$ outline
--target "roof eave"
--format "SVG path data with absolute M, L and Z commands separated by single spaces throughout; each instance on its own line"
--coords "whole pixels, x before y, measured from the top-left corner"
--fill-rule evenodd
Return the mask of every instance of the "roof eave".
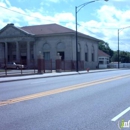
M 67 35 L 65 34 L 69 35 L 73 35 L 74 36 L 76 32 L 66 32 L 64 33 L 58 33 L 44 34 L 40 34 L 34 35 L 35 37 L 48 36 L 53 36 L 56 35 L 54 36 L 61 35 Z M 92 37 L 87 35 L 78 33 L 78 36 L 90 39 L 98 42 L 103 41 L 103 40 Z

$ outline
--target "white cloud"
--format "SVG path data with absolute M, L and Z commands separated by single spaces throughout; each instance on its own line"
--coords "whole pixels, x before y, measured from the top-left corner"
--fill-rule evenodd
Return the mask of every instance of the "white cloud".
M 74 21 L 75 19 L 75 18 L 72 13 L 56 13 L 58 14 L 54 14 L 56 15 L 54 16 L 57 21 L 64 22 L 68 22 L 66 21 L 70 22 L 68 21 Z
M 2 2 L 0 2 L 0 6 L 5 7 L 6 7 L 6 4 Z
M 79 31 L 88 35 L 93 36 L 97 38 L 101 39 L 109 43 L 111 48 L 115 50 L 117 50 L 117 29 L 120 28 L 128 26 L 130 26 L 130 10 L 128 9 L 126 10 L 122 9 L 122 10 L 111 4 L 112 5 L 105 5 L 96 11 L 96 15 L 95 16 L 98 20 L 99 21 L 91 20 L 86 22 L 84 21 L 79 22 L 80 26 L 78 24 L 78 31 Z M 10 9 L 16 11 L 16 12 L 14 12 L 7 10 L 3 8 L 0 8 L 0 22 L 1 28 L 7 24 L 8 23 L 13 23 L 17 26 L 37 25 L 41 24 L 56 23 L 64 25 L 75 30 L 75 19 L 74 15 L 70 12 L 56 13 L 54 16 L 50 15 L 45 15 L 41 12 L 43 12 L 43 10 L 39 11 L 40 10 L 35 11 L 26 9 L 26 10 L 12 6 L 11 5 L 8 0 L 6 0 L 6 2 L 2 0 L 0 0 L 0 6 L 2 6 Z M 128 51 L 129 51 L 129 48 L 125 46 L 124 48 L 123 45 L 125 45 L 129 46 L 130 28 L 127 29 L 121 30 L 120 31 L 120 46 L 124 49 Z M 58 2 L 58 0 L 54 1 L 51 2 Z M 26 15 L 21 15 L 23 14 L 28 14 Z M 15 13 L 17 12 L 21 12 L 19 13 Z
M 109 43 L 110 47 L 114 50 L 117 50 L 118 48 L 118 39 L 117 41 L 118 35 L 118 30 L 119 28 L 120 46 L 120 50 L 124 50 L 125 49 L 126 51 L 130 51 L 130 31 L 130 10 L 120 10 L 115 7 L 111 5 L 107 6 L 105 5 L 98 9 L 96 14 L 95 17 L 96 17 L 100 20 L 98 21 L 91 20 L 87 22 L 79 22 L 80 26 L 78 26 L 78 31 L 79 31 L 88 35 L 93 36 L 97 38 L 101 39 Z M 75 25 L 72 23 L 68 23 L 70 24 L 66 24 L 66 26 L 71 28 L 75 29 Z M 124 27 L 129 27 L 125 29 L 120 29 Z M 127 44 L 127 48 L 126 46 Z
M 106 39 L 110 44 L 110 45 L 112 48 L 117 50 L 117 29 L 119 29 L 120 29 L 119 34 L 120 38 L 120 42 L 122 42 L 123 44 L 123 42 L 127 44 L 128 43 L 130 39 L 129 40 L 127 36 L 127 39 L 123 40 L 121 39 L 124 37 L 128 34 L 130 34 L 130 28 L 122 30 L 122 32 L 120 28 L 130 26 L 130 10 L 120 10 L 113 6 L 102 6 L 101 9 L 98 10 L 97 13 L 101 23 L 103 23 L 101 27 L 100 25 L 99 27 L 110 28 L 114 28 L 112 29 L 107 29 L 103 31 L 104 30 L 102 30 L 105 35 L 104 39 Z M 129 49 L 126 50 L 129 51 Z M 126 32 L 127 29 L 127 34 Z M 114 29 L 115 27 L 116 29 Z M 115 47 L 116 45 L 116 49 Z
M 5 2 L 8 6 L 12 6 L 11 5 L 9 1 L 10 0 L 5 0 Z
M 109 43 L 110 47 L 115 50 L 117 50 L 117 40 L 118 34 L 117 36 L 118 29 L 120 30 L 119 33 L 121 50 L 124 50 L 123 45 L 125 44 L 129 45 L 130 37 L 130 10 L 120 10 L 113 6 L 108 6 L 104 5 L 98 10 L 95 16 L 96 17 L 100 20 L 98 21 L 91 20 L 87 22 L 81 22 L 78 24 L 82 25 L 78 27 L 78 29 L 79 31 L 92 36 L 96 37 L 105 41 Z M 123 29 L 119 29 L 125 27 L 126 27 L 129 26 L 129 28 Z M 130 51 L 130 50 L 127 46 L 127 48 L 124 48 L 128 51 Z
M 50 2 L 57 3 L 62 1 L 67 2 L 67 0 L 47 0 L 45 1 Z
M 48 1 L 56 3 L 60 1 L 58 0 L 48 0 Z
M 42 10 L 41 12 L 37 12 L 32 10 L 25 9 L 27 10 L 22 10 L 21 8 L 13 7 L 15 6 L 7 7 L 7 3 L 0 2 L 0 6 L 6 7 L 4 8 L 1 8 L 0 9 L 0 13 L 1 21 L 7 21 L 7 23 L 11 22 L 16 23 L 26 23 L 27 25 L 38 24 L 54 23 L 67 22 L 74 21 L 75 18 L 74 17 L 71 13 L 58 13 L 53 16 L 47 16 L 42 14 Z M 5 8 L 7 8 L 10 10 L 5 9 Z M 11 11 L 12 10 L 14 11 Z M 24 14 L 26 15 L 23 15 Z

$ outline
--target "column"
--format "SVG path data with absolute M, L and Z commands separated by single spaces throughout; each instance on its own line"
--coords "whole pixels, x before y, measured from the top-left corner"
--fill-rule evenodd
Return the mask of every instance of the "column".
M 38 64 L 38 73 L 41 74 L 45 72 L 44 60 L 43 59 L 43 55 L 39 50 L 38 58 L 38 62 L 37 60 Z
M 29 68 L 30 62 L 30 42 L 28 40 L 27 45 L 27 65 Z
M 33 46 L 34 44 L 33 48 L 33 52 L 35 65 L 37 65 L 37 53 L 36 46 L 36 42 L 33 42 Z
M 19 52 L 19 44 L 20 43 L 16 42 L 16 61 L 19 62 L 20 61 Z
M 0 62 L 2 62 L 4 58 L 4 47 L 2 43 L 0 41 Z
M 35 64 L 37 59 L 36 54 L 36 44 L 37 43 L 33 42 L 33 53 Z
M 8 45 L 6 41 L 5 43 L 5 59 L 6 59 L 5 61 L 7 64 L 8 60 Z

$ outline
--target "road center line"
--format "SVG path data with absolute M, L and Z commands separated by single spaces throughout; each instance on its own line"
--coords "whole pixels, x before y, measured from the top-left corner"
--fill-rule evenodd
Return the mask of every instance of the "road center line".
M 84 83 L 75 85 L 69 86 L 63 88 L 53 89 L 55 90 L 50 90 L 34 94 L 27 95 L 22 97 L 12 98 L 14 99 L 9 99 L 4 101 L 0 101 L 0 106 L 8 105 L 11 104 L 24 101 L 31 100 L 33 99 L 42 97 L 51 95 L 65 92 L 78 89 L 88 87 L 94 85 L 108 82 L 121 79 L 124 78 L 130 77 L 130 73 L 129 75 L 123 75 L 115 77 L 108 78 L 94 81 Z
M 129 107 L 122 112 L 113 118 L 111 121 L 115 121 L 118 120 L 118 119 L 129 111 L 130 111 L 130 107 Z

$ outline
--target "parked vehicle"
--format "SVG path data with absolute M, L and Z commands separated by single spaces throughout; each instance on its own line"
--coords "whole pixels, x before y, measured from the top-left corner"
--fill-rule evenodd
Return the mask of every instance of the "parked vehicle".
M 2 64 L 1 67 L 3 68 L 16 69 L 23 69 L 24 67 L 24 65 L 15 63 L 16 62 L 9 62 L 6 64 Z

